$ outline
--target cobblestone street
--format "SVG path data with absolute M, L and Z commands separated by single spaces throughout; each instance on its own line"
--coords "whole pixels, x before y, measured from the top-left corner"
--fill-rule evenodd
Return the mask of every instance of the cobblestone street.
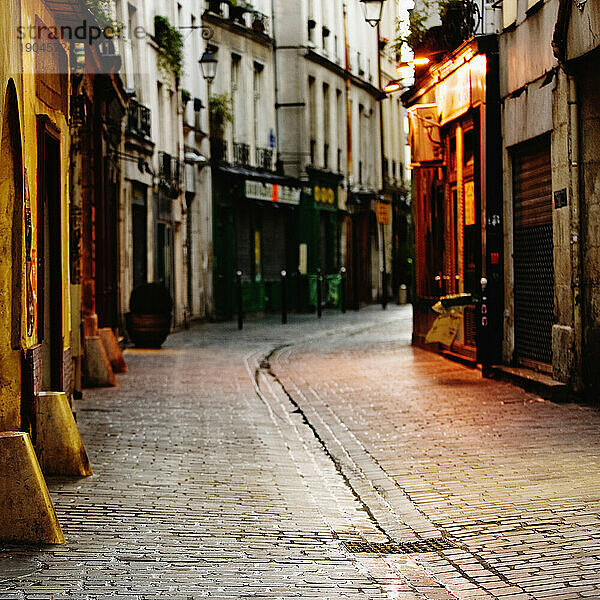
M 68 543 L 63 546 L 38 548 L 0 547 L 0 600 L 53 600 L 244 598 L 386 598 L 398 600 L 500 598 L 504 600 L 600 598 L 599 412 L 589 407 L 552 404 L 509 384 L 481 379 L 480 373 L 410 346 L 410 307 L 371 308 L 356 313 L 290 317 L 291 325 L 281 326 L 275 316 L 249 321 L 240 333 L 232 323 L 200 325 L 172 336 L 161 351 L 128 350 L 129 371 L 114 389 L 88 390 L 77 406 L 77 418 L 95 473 L 88 479 L 49 479 L 50 490 Z M 407 544 L 434 539 L 439 545 L 436 550 L 376 553 L 357 552 L 356 542 Z

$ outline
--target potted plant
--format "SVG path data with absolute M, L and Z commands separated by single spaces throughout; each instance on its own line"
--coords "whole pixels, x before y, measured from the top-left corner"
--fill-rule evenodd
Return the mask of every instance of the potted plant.
M 229 12 L 229 16 L 230 20 L 235 21 L 243 25 L 245 25 L 243 18 L 244 14 L 252 10 L 252 6 L 240 0 L 229 0 L 230 9 Z
M 222 15 L 222 7 L 221 9 L 222 0 L 209 0 L 209 4 L 208 11 L 218 15 Z
M 266 28 L 266 16 L 258 12 L 254 12 L 252 18 L 252 29 L 257 32 L 264 33 Z
M 209 104 L 209 108 L 211 127 L 211 134 L 215 136 L 223 136 L 226 123 L 231 122 L 233 118 L 231 99 L 227 93 L 210 96 Z
M 148 348 L 160 348 L 170 333 L 173 306 L 173 302 L 169 292 L 165 286 L 159 283 L 146 283 L 134 289 L 130 298 L 130 311 L 126 316 L 126 326 L 131 339 L 137 347 Z

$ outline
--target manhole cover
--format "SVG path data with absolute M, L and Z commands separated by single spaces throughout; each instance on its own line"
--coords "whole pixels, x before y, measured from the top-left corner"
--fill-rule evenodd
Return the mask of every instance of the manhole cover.
M 43 566 L 42 562 L 32 557 L 16 556 L 0 556 L 0 582 L 5 582 L 31 575 L 42 570 Z
M 433 538 L 411 542 L 400 542 L 402 543 L 388 542 L 376 543 L 370 542 L 358 542 L 344 541 L 343 543 L 350 552 L 355 553 L 392 554 L 405 554 L 434 552 L 449 549 L 457 547 L 453 542 L 445 538 Z

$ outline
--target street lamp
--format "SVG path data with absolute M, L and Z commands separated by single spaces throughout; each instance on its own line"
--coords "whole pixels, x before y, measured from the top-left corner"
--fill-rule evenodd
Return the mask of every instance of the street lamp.
M 366 22 L 370 24 L 373 27 L 377 27 L 382 19 L 383 4 L 385 0 L 360 0 L 362 5 L 365 17 Z
M 216 75 L 218 60 L 211 46 L 209 46 L 204 53 L 199 62 L 202 72 L 203 78 L 207 81 L 209 85 L 213 82 Z
M 392 80 L 388 82 L 388 84 L 384 87 L 383 91 L 388 94 L 391 93 L 401 90 L 403 87 L 401 81 L 396 79 L 397 80 Z

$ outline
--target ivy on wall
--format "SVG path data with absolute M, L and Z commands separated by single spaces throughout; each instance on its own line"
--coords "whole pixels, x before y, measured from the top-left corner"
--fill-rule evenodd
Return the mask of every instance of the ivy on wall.
M 158 47 L 158 63 L 161 68 L 172 73 L 178 83 L 183 75 L 184 58 L 184 54 L 183 50 L 184 46 L 183 37 L 180 31 L 172 25 L 167 17 L 157 15 L 155 18 L 155 32 L 154 39 Z

